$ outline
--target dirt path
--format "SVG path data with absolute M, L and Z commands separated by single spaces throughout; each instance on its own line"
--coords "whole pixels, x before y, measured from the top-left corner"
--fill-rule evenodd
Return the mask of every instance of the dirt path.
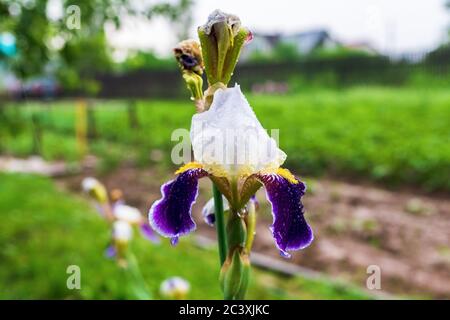
M 417 195 L 409 192 L 392 192 L 377 188 L 327 180 L 309 182 L 309 191 L 304 199 L 308 218 L 315 232 L 315 241 L 309 248 L 293 255 L 292 262 L 336 277 L 343 278 L 364 288 L 368 276 L 366 270 L 369 265 L 380 266 L 382 275 L 381 285 L 384 292 L 403 295 L 410 294 L 427 297 L 440 298 L 450 298 L 450 200 Z M 166 172 L 137 169 L 130 165 L 125 165 L 100 178 L 110 188 L 122 187 L 127 201 L 146 212 L 152 202 L 160 197 L 160 186 L 171 174 Z M 268 227 L 271 222 L 270 207 L 267 202 L 263 191 L 259 191 L 258 198 L 261 204 L 255 246 L 255 250 L 280 259 Z M 210 237 L 215 237 L 215 231 L 202 222 L 200 215 L 201 207 L 208 199 L 210 184 L 206 178 L 200 183 L 201 193 L 193 209 L 199 232 Z M 57 179 L 65 187 L 76 192 L 80 191 L 80 183 L 83 177 L 93 173 L 88 170 L 81 175 Z

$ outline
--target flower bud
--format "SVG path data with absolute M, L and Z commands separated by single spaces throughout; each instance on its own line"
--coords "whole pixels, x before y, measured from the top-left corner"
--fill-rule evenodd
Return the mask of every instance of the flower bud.
M 123 194 L 122 190 L 116 188 L 116 189 L 111 190 L 110 195 L 111 200 L 113 203 L 122 202 L 123 202 Z
M 234 15 L 225 13 L 219 10 L 214 10 L 209 16 L 206 24 L 198 28 L 198 32 L 202 49 L 208 81 L 210 85 L 220 82 L 226 85 L 230 79 L 238 58 L 241 49 L 250 33 L 247 29 L 241 27 L 240 18 Z
M 96 179 L 91 177 L 88 177 L 82 180 L 82 187 L 83 191 L 89 194 L 93 199 L 97 201 L 101 204 L 103 204 L 107 203 L 108 199 L 107 191 L 106 190 L 105 186 Z

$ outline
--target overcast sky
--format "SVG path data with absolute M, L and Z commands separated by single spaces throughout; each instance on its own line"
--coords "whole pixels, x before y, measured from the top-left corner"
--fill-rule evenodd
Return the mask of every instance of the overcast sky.
M 244 25 L 255 31 L 272 33 L 277 32 L 284 32 L 289 33 L 320 28 L 325 28 L 337 39 L 347 43 L 362 42 L 368 42 L 379 50 L 388 53 L 413 52 L 430 49 L 442 42 L 445 37 L 447 28 L 450 23 L 450 14 L 444 8 L 445 0 L 296 0 L 276 0 L 272 1 L 262 0 L 196 0 L 194 19 L 191 35 L 195 36 L 196 26 L 203 24 L 210 12 L 217 8 L 239 15 Z M 121 31 L 109 32 L 110 41 L 116 46 L 122 48 L 154 48 L 160 55 L 168 54 L 176 41 L 170 33 L 170 26 L 161 19 L 157 19 L 150 23 L 143 21 L 128 21 Z

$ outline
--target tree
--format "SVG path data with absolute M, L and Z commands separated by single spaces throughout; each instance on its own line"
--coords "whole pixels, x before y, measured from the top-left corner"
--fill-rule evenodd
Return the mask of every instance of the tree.
M 172 25 L 178 41 L 181 41 L 189 38 L 190 36 L 189 31 L 192 26 L 193 22 L 193 17 L 192 12 L 194 1 L 192 0 L 180 0 L 178 6 L 174 6 L 169 4 L 162 4 L 158 5 L 153 8 L 153 13 L 158 14 L 163 14 L 168 18 Z
M 92 78 L 95 72 L 108 70 L 112 65 L 108 44 L 106 40 L 104 28 L 107 23 L 113 24 L 119 28 L 124 17 L 146 17 L 150 19 L 157 15 L 167 17 L 172 21 L 183 21 L 186 12 L 188 17 L 193 0 L 182 0 L 160 3 L 137 8 L 136 3 L 125 0 L 77 0 L 76 2 L 68 0 L 0 0 L 0 32 L 11 32 L 16 39 L 17 55 L 11 58 L 0 57 L 7 62 L 17 76 L 23 79 L 40 74 L 48 70 L 55 70 L 63 83 L 73 88 L 77 87 L 92 88 Z M 60 8 L 62 12 L 59 16 L 50 16 L 49 8 Z

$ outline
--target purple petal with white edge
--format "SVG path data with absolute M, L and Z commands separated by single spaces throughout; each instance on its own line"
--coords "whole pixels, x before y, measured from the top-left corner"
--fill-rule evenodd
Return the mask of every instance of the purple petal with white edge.
M 161 188 L 162 198 L 154 203 L 150 209 L 149 214 L 149 220 L 151 227 L 163 236 L 172 238 L 172 243 L 176 244 L 179 236 L 187 234 L 195 229 L 196 225 L 191 216 L 192 206 L 194 204 L 198 194 L 198 179 L 208 175 L 206 171 L 199 168 L 189 169 L 181 173 L 174 179 L 165 184 Z
M 160 239 L 156 233 L 153 230 L 148 223 L 145 222 L 140 225 L 140 229 L 141 233 L 144 237 L 146 239 L 154 243 L 160 243 Z
M 271 202 L 274 220 L 271 229 L 277 246 L 280 250 L 281 255 L 285 257 L 291 257 L 287 251 L 303 249 L 312 243 L 314 237 L 311 229 L 304 217 L 304 208 L 301 199 L 305 192 L 306 188 L 305 184 L 296 178 L 297 184 L 292 183 L 282 176 L 275 174 L 261 174 L 257 176 L 265 186 L 267 198 Z

